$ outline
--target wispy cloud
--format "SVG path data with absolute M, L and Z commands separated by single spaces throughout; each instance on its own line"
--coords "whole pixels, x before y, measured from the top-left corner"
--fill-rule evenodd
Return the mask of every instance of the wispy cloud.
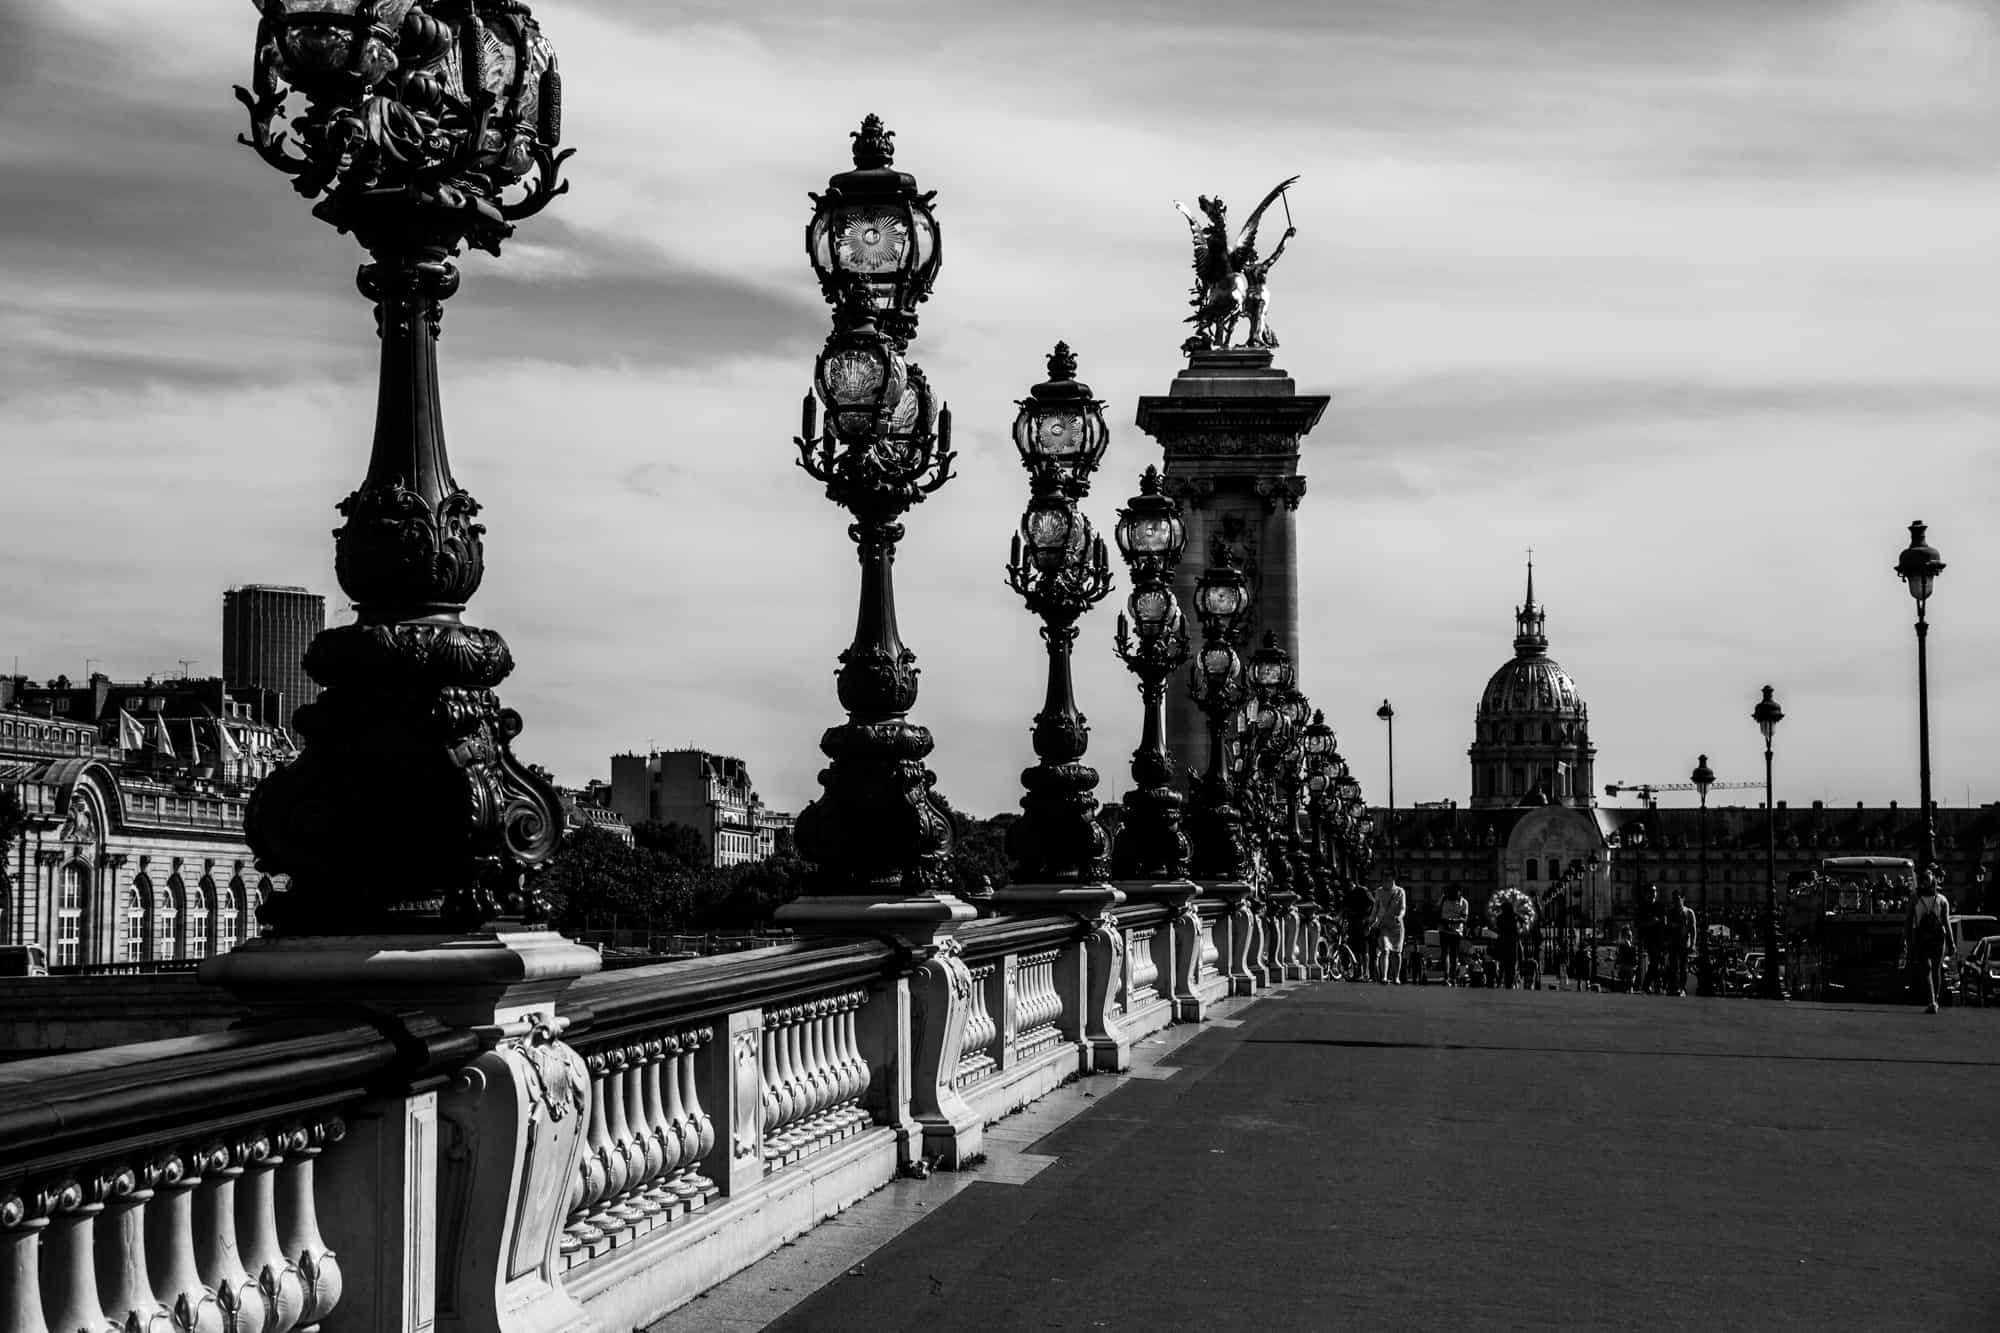
M 2000 721 L 1971 666 L 2000 650 L 1975 614 L 1994 592 L 2000 323 L 1998 14 L 1981 0 L 1319 0 L 926 6 L 866 2 L 819 13 L 700 0 L 663 5 L 551 0 L 537 11 L 564 58 L 574 188 L 494 260 L 474 255 L 445 324 L 446 404 L 458 473 L 488 507 L 490 575 L 472 616 L 509 634 L 521 666 L 506 693 L 528 718 L 523 751 L 575 779 L 649 737 L 741 751 L 778 803 L 808 800 L 854 589 L 844 522 L 790 464 L 789 438 L 825 317 L 799 251 L 807 192 L 843 165 L 847 131 L 870 110 L 900 130 L 900 162 L 938 192 L 948 263 L 915 351 L 957 411 L 965 475 L 914 513 L 898 573 L 944 790 L 975 812 L 1011 807 L 1039 692 L 1040 643 L 998 573 L 1025 491 L 1004 431 L 1049 342 L 1067 337 L 1112 413 L 1115 441 L 1090 511 L 1104 524 L 1154 449 L 1130 425 L 1134 397 L 1161 391 L 1176 368 L 1188 241 L 1167 201 L 1207 191 L 1241 201 L 1295 172 L 1298 237 L 1275 281 L 1283 364 L 1334 401 L 1302 460 L 1313 487 L 1300 516 L 1306 677 L 1371 785 L 1383 776 L 1365 724 L 1376 697 L 1398 694 L 1402 791 L 1459 796 L 1476 690 L 1508 651 L 1522 546 L 1541 549 L 1557 651 L 1588 695 L 1607 772 L 1682 773 L 1695 736 L 1720 765 L 1755 766 L 1743 695 L 1768 674 L 1788 691 L 1787 761 L 1849 800 L 1908 787 L 1906 597 L 1885 570 L 1909 517 L 1926 516 L 1951 562 L 1934 632 L 1940 791 L 1981 779 Z M 333 587 L 327 530 L 366 453 L 375 342 L 350 277 L 362 257 L 235 140 L 254 16 L 225 6 L 181 16 L 167 41 L 143 0 L 1 7 L 0 436 L 18 484 L 0 488 L 10 654 L 39 675 L 99 662 L 138 675 L 212 644 L 221 586 L 258 578 Z M 1109 609 L 1086 621 L 1077 677 L 1108 791 L 1119 787 L 1138 718 L 1130 679 L 1108 652 Z

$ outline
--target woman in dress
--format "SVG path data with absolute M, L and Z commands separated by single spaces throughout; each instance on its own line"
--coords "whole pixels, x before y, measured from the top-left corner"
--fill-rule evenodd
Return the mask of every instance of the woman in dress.
M 1378 982 L 1384 984 L 1399 984 L 1404 938 L 1404 922 L 1407 906 L 1407 898 L 1404 889 L 1388 876 L 1376 891 L 1372 923 L 1377 933 Z

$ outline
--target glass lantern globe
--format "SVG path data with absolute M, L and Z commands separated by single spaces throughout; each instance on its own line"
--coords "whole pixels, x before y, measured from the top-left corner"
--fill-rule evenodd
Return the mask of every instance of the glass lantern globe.
M 1168 635 L 1181 619 L 1179 607 L 1169 587 L 1147 586 L 1135 590 L 1129 595 L 1128 608 L 1133 623 L 1141 641 L 1154 641 Z
M 1327 756 L 1333 751 L 1335 738 L 1332 728 L 1325 722 L 1323 711 L 1315 710 L 1310 723 L 1306 728 L 1304 734 L 1304 743 L 1307 754 L 1315 756 Z
M 826 193 L 812 196 L 815 208 L 806 230 L 806 252 L 829 300 L 856 278 L 865 283 L 878 313 L 913 318 L 918 305 L 928 298 L 941 261 L 941 238 L 930 205 L 931 195 L 919 193 L 914 177 L 893 169 L 893 135 L 876 115 L 868 115 L 853 136 L 853 170 L 831 176 Z
M 820 353 L 814 371 L 815 387 L 837 435 L 846 439 L 873 432 L 885 418 L 892 419 L 902 405 L 909 378 L 906 364 L 894 351 L 887 339 L 869 327 L 833 335 Z
M 1278 643 L 1275 631 L 1268 631 L 1262 644 L 1251 657 L 1249 671 L 1252 685 L 1261 690 L 1272 691 L 1288 688 L 1293 682 L 1293 670 L 1289 655 Z
M 1937 550 L 1927 542 L 1927 524 L 1918 520 L 1909 524 L 1910 544 L 1899 555 L 1895 571 L 1905 583 L 1913 599 L 1920 603 L 1926 602 L 1931 594 L 1936 578 L 1946 567 Z
M 1207 645 L 1201 649 L 1197 661 L 1199 674 L 1213 687 L 1225 687 L 1240 675 L 1240 660 L 1235 650 L 1225 643 Z
M 1014 440 L 1024 466 L 1034 478 L 1052 481 L 1076 498 L 1088 493 L 1089 479 L 1101 460 L 1109 439 L 1101 402 L 1092 397 L 1088 386 L 1074 379 L 1076 359 L 1066 344 L 1059 342 L 1047 360 L 1049 379 L 1030 390 L 1029 397 L 1018 402 L 1019 411 L 1013 427 Z
M 1087 548 L 1090 538 L 1088 522 L 1075 508 L 1060 497 L 1039 497 L 1024 512 L 1021 529 L 1023 541 L 1037 570 L 1045 574 L 1057 571 Z
M 1149 466 L 1142 476 L 1140 494 L 1132 498 L 1120 512 L 1114 534 L 1121 553 L 1132 568 L 1156 576 L 1163 575 L 1178 564 L 1185 542 L 1185 527 L 1180 515 L 1178 503 L 1162 494 L 1162 480 L 1156 467 Z

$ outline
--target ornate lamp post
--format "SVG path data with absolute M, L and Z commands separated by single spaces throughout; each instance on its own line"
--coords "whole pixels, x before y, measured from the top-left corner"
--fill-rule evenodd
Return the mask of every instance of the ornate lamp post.
M 940 240 L 928 193 L 919 194 L 914 178 L 893 168 L 893 134 L 872 114 L 852 136 L 854 169 L 832 177 L 806 229 L 806 247 L 824 295 L 833 307 L 833 328 L 815 365 L 814 390 L 804 399 L 798 463 L 855 520 L 849 528 L 862 570 L 855 639 L 841 655 L 836 687 L 848 721 L 825 731 L 820 746 L 831 762 L 819 775 L 823 791 L 797 818 L 796 846 L 817 868 L 806 895 L 778 912 L 781 918 L 806 922 L 852 920 L 946 923 L 970 917 L 971 909 L 951 894 L 952 814 L 924 763 L 934 744 L 928 729 L 908 720 L 919 693 L 915 656 L 899 637 L 891 573 L 904 513 L 950 480 L 950 410 L 936 407 L 923 372 L 903 356 L 939 267 Z
M 294 715 L 303 751 L 260 783 L 246 817 L 246 837 L 262 869 L 292 877 L 259 911 L 270 935 L 204 962 L 201 978 L 257 1005 L 365 1008 L 400 1047 L 452 1029 L 476 1041 L 460 1078 L 435 1094 L 436 1135 L 460 1148 L 426 1160 L 412 1148 L 409 1172 L 425 1166 L 459 1262 L 440 1274 L 437 1296 L 468 1327 L 574 1327 L 586 1321 L 555 1269 L 562 1214 L 534 1201 L 564 1198 L 585 1144 L 578 1110 L 591 1077 L 553 1016 L 558 993 L 599 963 L 594 953 L 536 925 L 547 915 L 528 873 L 552 854 L 564 822 L 556 791 L 510 750 L 523 722 L 492 693 L 513 667 L 504 639 L 463 619 L 484 572 L 479 505 L 453 476 L 442 428 L 436 349 L 444 303 L 460 284 L 453 258 L 466 246 L 497 255 L 516 225 L 559 195 L 561 86 L 553 50 L 519 0 L 261 0 L 252 89 L 237 89 L 252 118 L 247 143 L 315 203 L 312 212 L 368 251 L 357 285 L 374 307 L 382 354 L 374 435 L 365 479 L 340 505 L 334 568 L 357 618 L 316 635 L 303 664 L 325 692 Z M 278 1327 L 277 1299 L 248 1284 L 231 1326 Z
M 1048 378 L 1021 401 L 1013 435 L 1031 479 L 1031 499 L 1012 547 L 1008 583 L 1042 621 L 1048 655 L 1047 696 L 1031 733 L 1039 764 L 1024 771 L 1023 817 L 1008 830 L 1008 851 L 1015 861 L 1014 879 L 1024 884 L 1097 885 L 1108 876 L 1108 849 L 1103 831 L 1095 817 L 1097 772 L 1080 762 L 1088 746 L 1088 725 L 1075 704 L 1071 666 L 1077 619 L 1109 593 L 1112 579 L 1105 546 L 1077 507 L 1107 444 L 1102 405 L 1075 376 L 1077 361 L 1066 344 L 1058 343 L 1048 359 Z
M 1159 469 L 1149 466 L 1141 478 L 1141 491 L 1121 509 L 1114 536 L 1131 573 L 1132 590 L 1117 623 L 1117 654 L 1139 679 L 1144 708 L 1141 740 L 1133 755 L 1131 772 L 1136 788 L 1124 798 L 1124 815 L 1113 850 L 1114 873 L 1124 879 L 1179 879 L 1188 873 L 1191 846 L 1180 826 L 1182 795 L 1174 786 L 1175 766 L 1164 745 L 1165 681 L 1190 657 L 1184 618 L 1172 590 L 1172 577 L 1183 553 L 1185 531 L 1178 503 L 1163 494 Z
M 1916 602 L 1917 616 L 1915 627 L 1918 655 L 1920 771 L 1920 796 L 1923 813 L 1923 839 L 1920 855 L 1920 877 L 1936 870 L 1936 839 L 1931 787 L 1927 673 L 1927 603 L 1937 577 L 1946 567 L 1939 554 L 1926 540 L 1926 524 L 1916 520 L 1909 525 L 1910 543 L 1900 554 L 1895 569 Z
M 1193 873 L 1205 879 L 1241 881 L 1246 873 L 1242 822 L 1227 764 L 1227 733 L 1231 717 L 1244 702 L 1247 690 L 1239 647 L 1251 604 L 1247 581 L 1240 559 L 1218 535 L 1211 543 L 1210 562 L 1196 582 L 1195 603 L 1204 634 L 1201 649 L 1190 669 L 1189 692 L 1202 710 L 1207 726 L 1209 742 L 1207 770 L 1195 789 L 1188 827 L 1192 849 Z
M 1385 698 L 1377 712 L 1377 717 L 1385 722 L 1387 730 L 1388 774 L 1388 825 L 1387 832 L 1389 855 L 1389 872 L 1392 880 L 1397 872 L 1397 825 L 1394 783 L 1393 719 L 1395 715 L 1391 703 Z
M 1690 779 L 1699 796 L 1698 830 L 1699 838 L 1699 908 L 1700 950 L 1698 957 L 1698 995 L 1709 998 L 1717 994 L 1710 940 L 1709 921 L 1708 850 L 1706 826 L 1706 802 L 1709 791 L 1715 780 L 1715 775 L 1708 765 L 1707 755 L 1701 754 Z
M 1775 859 L 1775 807 L 1773 797 L 1773 733 L 1785 714 L 1774 698 L 1773 686 L 1765 685 L 1762 690 L 1762 698 L 1752 711 L 1763 737 L 1766 774 L 1766 824 L 1765 975 L 1761 997 L 1774 1000 L 1787 1000 L 1783 952 L 1783 939 L 1776 896 Z
M 356 282 L 374 306 L 381 347 L 379 398 L 370 461 L 362 485 L 339 505 L 335 575 L 355 606 L 356 622 L 319 633 L 304 661 L 325 692 L 297 712 L 302 754 L 260 783 L 246 818 L 246 837 L 264 870 L 290 874 L 291 889 L 264 902 L 259 917 L 278 936 L 474 931 L 497 919 L 539 921 L 545 912 L 525 873 L 550 856 L 563 823 L 556 792 L 511 753 L 522 719 L 491 693 L 514 665 L 502 636 L 461 618 L 484 573 L 479 505 L 454 479 L 443 437 L 436 354 L 443 304 L 460 284 L 453 258 L 465 245 L 497 255 L 516 225 L 568 188 L 559 182 L 561 87 L 553 51 L 524 5 L 497 0 L 423 4 L 402 0 L 264 0 L 251 89 L 235 90 L 251 114 L 249 145 L 315 203 L 312 212 L 369 251 Z

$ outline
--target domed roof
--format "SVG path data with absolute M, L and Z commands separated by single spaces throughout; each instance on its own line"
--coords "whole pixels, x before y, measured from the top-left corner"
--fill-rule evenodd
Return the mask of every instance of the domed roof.
M 1526 599 L 1516 612 L 1515 659 L 1503 665 L 1490 677 L 1481 698 L 1478 715 L 1482 720 L 1495 715 L 1554 715 L 1580 719 L 1586 712 L 1584 701 L 1570 676 L 1547 655 L 1548 642 L 1543 629 L 1544 613 L 1534 600 L 1532 559 L 1528 565 Z
M 1530 657 L 1518 657 L 1504 665 L 1491 676 L 1483 692 L 1479 706 L 1479 715 L 1483 718 L 1495 715 L 1542 715 L 1557 713 L 1578 718 L 1586 712 L 1584 702 L 1573 681 L 1560 665 L 1543 654 Z

